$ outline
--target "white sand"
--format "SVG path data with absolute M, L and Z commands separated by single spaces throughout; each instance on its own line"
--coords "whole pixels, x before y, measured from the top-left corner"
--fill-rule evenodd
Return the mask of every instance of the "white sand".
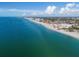
M 40 22 L 33 20 L 29 20 L 38 24 L 40 24 L 49 29 L 63 34 L 68 35 L 77 39 L 79 39 L 79 33 L 75 32 L 67 32 L 63 30 L 58 30 L 54 28 L 53 27 L 52 25 L 41 22 Z

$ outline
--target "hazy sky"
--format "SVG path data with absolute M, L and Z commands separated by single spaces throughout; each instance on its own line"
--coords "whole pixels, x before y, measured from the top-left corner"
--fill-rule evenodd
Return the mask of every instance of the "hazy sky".
M 79 16 L 79 2 L 37 2 L 39 3 L 35 2 L 0 2 L 0 16 Z

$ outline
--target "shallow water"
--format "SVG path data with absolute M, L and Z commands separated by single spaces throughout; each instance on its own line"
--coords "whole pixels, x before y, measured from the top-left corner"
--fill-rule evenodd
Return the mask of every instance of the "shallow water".
M 65 34 L 58 33 L 54 31 L 52 31 L 38 24 L 32 22 L 28 20 L 23 18 L 13 17 L 0 17 L 0 56 L 9 56 L 9 57 L 13 56 L 17 57 L 16 56 L 22 57 L 20 56 L 29 57 L 29 56 L 36 57 L 40 56 L 39 57 L 41 56 L 42 57 L 48 56 L 46 57 L 53 56 L 63 56 L 61 57 L 68 56 L 79 56 L 79 40 L 76 39 L 69 36 L 63 35 Z

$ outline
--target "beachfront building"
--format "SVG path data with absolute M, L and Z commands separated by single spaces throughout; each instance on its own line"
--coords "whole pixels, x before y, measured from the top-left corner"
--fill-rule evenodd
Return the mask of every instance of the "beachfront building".
M 36 18 L 33 20 L 40 22 L 44 21 L 43 20 L 42 18 Z
M 68 28 L 72 26 L 73 24 L 62 23 L 61 25 L 60 23 L 60 28 Z
M 73 26 L 73 24 L 61 23 L 54 23 L 53 22 L 52 27 L 59 30 L 64 30 L 69 31 L 67 30 Z

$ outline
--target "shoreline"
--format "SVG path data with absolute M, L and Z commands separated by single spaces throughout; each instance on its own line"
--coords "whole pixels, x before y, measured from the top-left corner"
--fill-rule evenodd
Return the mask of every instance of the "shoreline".
M 35 23 L 40 24 L 48 29 L 61 33 L 72 37 L 78 39 L 79 39 L 79 33 L 75 32 L 67 32 L 63 30 L 58 30 L 52 27 L 52 25 L 41 22 L 39 22 L 34 20 L 28 19 L 31 21 Z M 27 18 L 26 17 L 26 19 L 27 19 Z

